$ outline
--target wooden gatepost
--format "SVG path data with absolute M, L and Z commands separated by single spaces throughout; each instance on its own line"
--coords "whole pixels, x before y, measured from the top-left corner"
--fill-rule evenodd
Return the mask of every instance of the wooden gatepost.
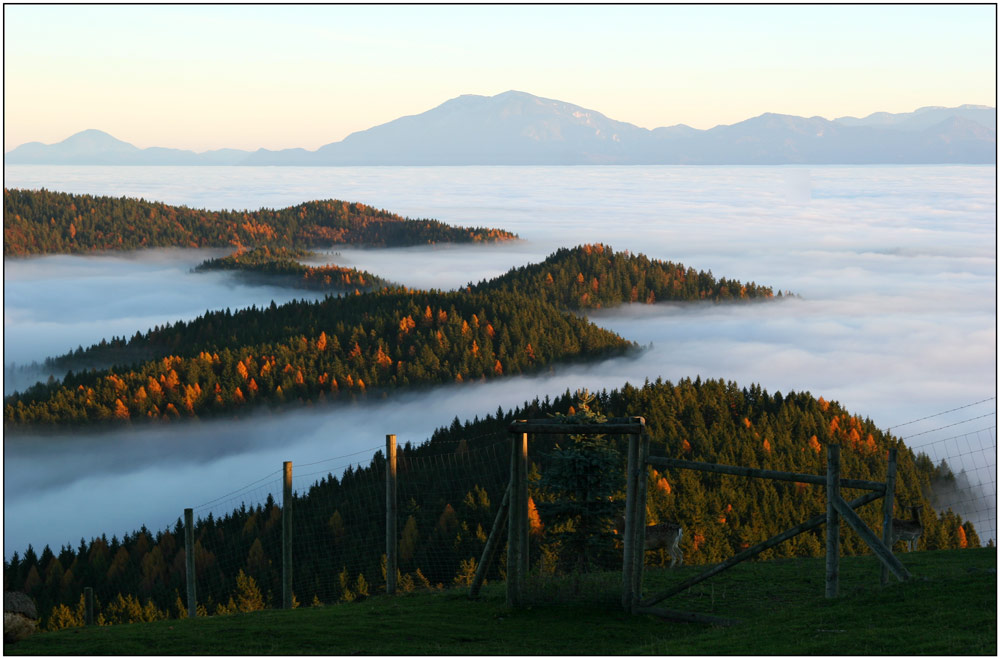
M 658 608 L 654 605 L 772 547 L 823 524 L 827 524 L 826 597 L 830 598 L 838 596 L 839 580 L 839 535 L 841 519 L 854 529 L 882 562 L 883 566 L 901 581 L 908 580 L 911 575 L 891 552 L 891 525 L 897 450 L 890 448 L 888 458 L 887 483 L 843 478 L 840 474 L 840 445 L 827 445 L 828 468 L 826 475 L 803 474 L 737 466 L 698 462 L 664 457 L 646 457 L 643 463 L 655 466 L 820 485 L 827 488 L 827 511 L 749 548 L 660 594 L 643 599 L 641 595 L 641 585 L 634 591 L 631 609 L 632 613 L 648 613 L 662 617 L 689 621 L 694 620 L 724 624 L 735 622 Z M 854 511 L 859 507 L 884 497 L 882 537 L 877 536 Z M 847 502 L 840 495 L 840 487 L 869 490 L 868 494 Z M 644 492 L 631 482 L 628 486 L 629 497 L 634 491 L 639 499 L 629 507 L 645 509 Z M 641 545 L 633 546 L 633 551 L 642 552 Z
M 633 551 L 633 546 L 643 547 L 645 540 L 645 505 L 636 506 L 637 501 L 645 501 L 646 489 L 645 478 L 638 477 L 644 470 L 650 440 L 645 434 L 645 421 L 643 417 L 611 418 L 601 423 L 567 423 L 564 419 L 518 420 L 510 425 L 511 443 L 510 481 L 496 517 L 470 588 L 470 597 L 477 597 L 485 576 L 498 548 L 505 519 L 508 532 L 507 577 L 507 606 L 518 609 L 523 603 L 523 588 L 528 569 L 528 493 L 527 482 L 528 460 L 527 454 L 529 434 L 626 434 L 630 436 L 628 460 L 628 488 L 623 567 L 623 604 L 628 610 L 640 587 L 644 554 Z

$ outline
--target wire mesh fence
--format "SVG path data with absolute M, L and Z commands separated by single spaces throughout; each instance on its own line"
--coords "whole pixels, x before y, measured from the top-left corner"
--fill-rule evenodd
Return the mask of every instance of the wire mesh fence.
M 973 431 L 921 443 L 913 449 L 925 453 L 937 463 L 944 462 L 947 467 L 943 477 L 932 483 L 928 497 L 932 506 L 940 513 L 949 509 L 975 525 L 982 545 L 991 542 L 995 545 L 997 538 L 997 463 L 996 425 Z
M 397 455 L 397 584 L 401 591 L 470 584 L 507 483 L 509 443 L 506 433 L 492 433 L 455 441 L 440 441 L 416 447 L 404 446 Z M 296 605 L 316 605 L 354 600 L 386 590 L 386 454 L 380 446 L 351 454 L 294 466 L 292 481 L 292 589 Z M 240 574 L 251 577 L 259 592 L 263 606 L 281 606 L 283 589 L 282 540 L 283 486 L 281 469 L 230 493 L 194 508 L 197 598 L 204 613 L 222 613 L 239 604 Z M 501 561 L 490 567 L 488 578 L 498 579 L 502 572 Z
M 951 511 L 974 524 L 981 544 L 997 543 L 997 490 L 996 397 L 991 396 L 970 403 L 895 425 L 893 429 L 914 452 L 925 455 L 939 467 L 940 476 L 930 483 L 929 491 L 923 493 L 938 514 Z

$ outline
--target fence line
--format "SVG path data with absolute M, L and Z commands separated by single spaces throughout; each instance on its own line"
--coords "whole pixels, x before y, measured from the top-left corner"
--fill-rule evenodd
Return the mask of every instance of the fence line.
M 282 549 L 284 509 L 280 470 L 199 506 L 194 535 L 198 600 L 205 613 L 213 613 L 233 604 L 219 600 L 237 589 L 236 576 L 241 572 L 255 580 L 266 606 L 288 606 L 291 595 L 302 605 L 349 601 L 384 590 L 391 580 L 386 565 L 386 456 L 379 447 L 303 464 L 305 468 L 323 464 L 323 470 L 292 471 L 290 505 L 292 552 Z M 506 487 L 507 434 L 501 431 L 458 441 L 443 441 L 399 451 L 397 459 L 398 479 L 398 589 L 403 590 L 471 583 L 492 517 Z M 291 583 L 290 589 L 281 577 L 287 556 L 294 556 Z M 490 579 L 499 576 L 499 564 L 487 568 Z
M 924 435 L 944 429 L 949 428 L 973 421 L 991 416 L 995 416 L 996 412 L 992 412 L 986 414 L 950 424 L 929 430 L 924 431 L 902 438 L 904 441 L 915 437 Z
M 242 572 L 256 581 L 264 605 L 277 608 L 293 595 L 301 605 L 347 601 L 379 592 L 390 580 L 383 561 L 386 550 L 386 457 L 383 445 L 374 445 L 363 450 L 298 465 L 292 476 L 294 574 L 290 591 L 282 588 L 283 473 L 280 469 L 193 508 L 192 547 L 182 559 L 191 561 L 197 581 L 199 610 L 211 614 L 233 605 L 228 599 L 237 589 L 236 575 Z M 398 450 L 399 590 L 470 584 L 509 479 L 510 443 L 506 428 L 468 438 L 430 442 Z M 952 471 L 936 483 L 930 501 L 939 513 L 948 508 L 975 524 L 983 543 L 996 539 L 996 425 L 927 442 L 911 449 L 928 454 L 936 464 L 945 461 Z M 133 592 L 151 594 L 157 574 L 151 560 L 151 568 L 129 576 Z M 503 578 L 505 556 L 481 570 L 488 580 Z M 162 548 L 167 561 L 159 574 L 176 573 L 178 559 L 171 561 L 166 537 Z M 911 435 L 917 437 L 996 414 L 993 412 Z M 987 402 L 992 398 L 903 424 L 908 425 Z M 99 593 L 101 608 L 107 611 L 109 594 Z M 185 600 L 185 586 L 180 586 L 177 600 Z M 161 542 L 154 530 L 153 544 Z
M 917 419 L 903 423 L 892 425 L 889 427 L 895 429 L 932 418 L 938 417 L 948 413 L 975 406 L 990 401 L 995 400 L 995 397 L 989 397 L 979 401 L 933 414 Z
M 266 480 L 273 478 L 281 474 L 281 470 L 277 470 L 255 481 L 217 498 L 194 507 L 194 510 L 198 510 L 227 499 L 232 500 L 239 494 Z

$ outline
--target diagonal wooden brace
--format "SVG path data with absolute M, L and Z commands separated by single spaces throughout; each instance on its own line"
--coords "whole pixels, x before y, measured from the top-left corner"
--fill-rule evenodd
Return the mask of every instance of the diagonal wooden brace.
M 477 570 L 470 588 L 469 598 L 476 598 L 499 546 L 499 540 L 506 523 L 511 495 L 511 488 L 508 484 L 494 521 L 494 523 L 481 556 Z
M 727 569 L 801 533 L 820 526 L 826 522 L 826 513 L 821 513 L 797 526 L 787 530 L 737 554 L 722 563 L 718 564 L 659 595 L 652 596 L 642 600 L 641 607 L 649 607 Z M 853 515 L 853 509 L 879 499 L 883 496 L 881 492 L 872 492 L 845 504 Z
M 851 508 L 841 497 L 834 497 L 833 502 L 834 507 L 848 525 L 855 530 L 864 541 L 897 578 L 901 581 L 907 581 L 911 576 L 905 567 L 892 553 L 891 549 L 885 545 L 882 541 Z

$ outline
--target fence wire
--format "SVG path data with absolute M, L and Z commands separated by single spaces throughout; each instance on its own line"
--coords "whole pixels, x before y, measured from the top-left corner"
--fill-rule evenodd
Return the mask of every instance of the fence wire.
M 929 498 L 936 511 L 943 512 L 949 509 L 974 524 L 983 545 L 991 541 L 995 544 L 997 539 L 997 458 L 996 425 L 966 433 L 924 442 L 912 448 L 916 451 L 925 453 L 937 464 L 946 463 L 950 475 L 933 483 Z

